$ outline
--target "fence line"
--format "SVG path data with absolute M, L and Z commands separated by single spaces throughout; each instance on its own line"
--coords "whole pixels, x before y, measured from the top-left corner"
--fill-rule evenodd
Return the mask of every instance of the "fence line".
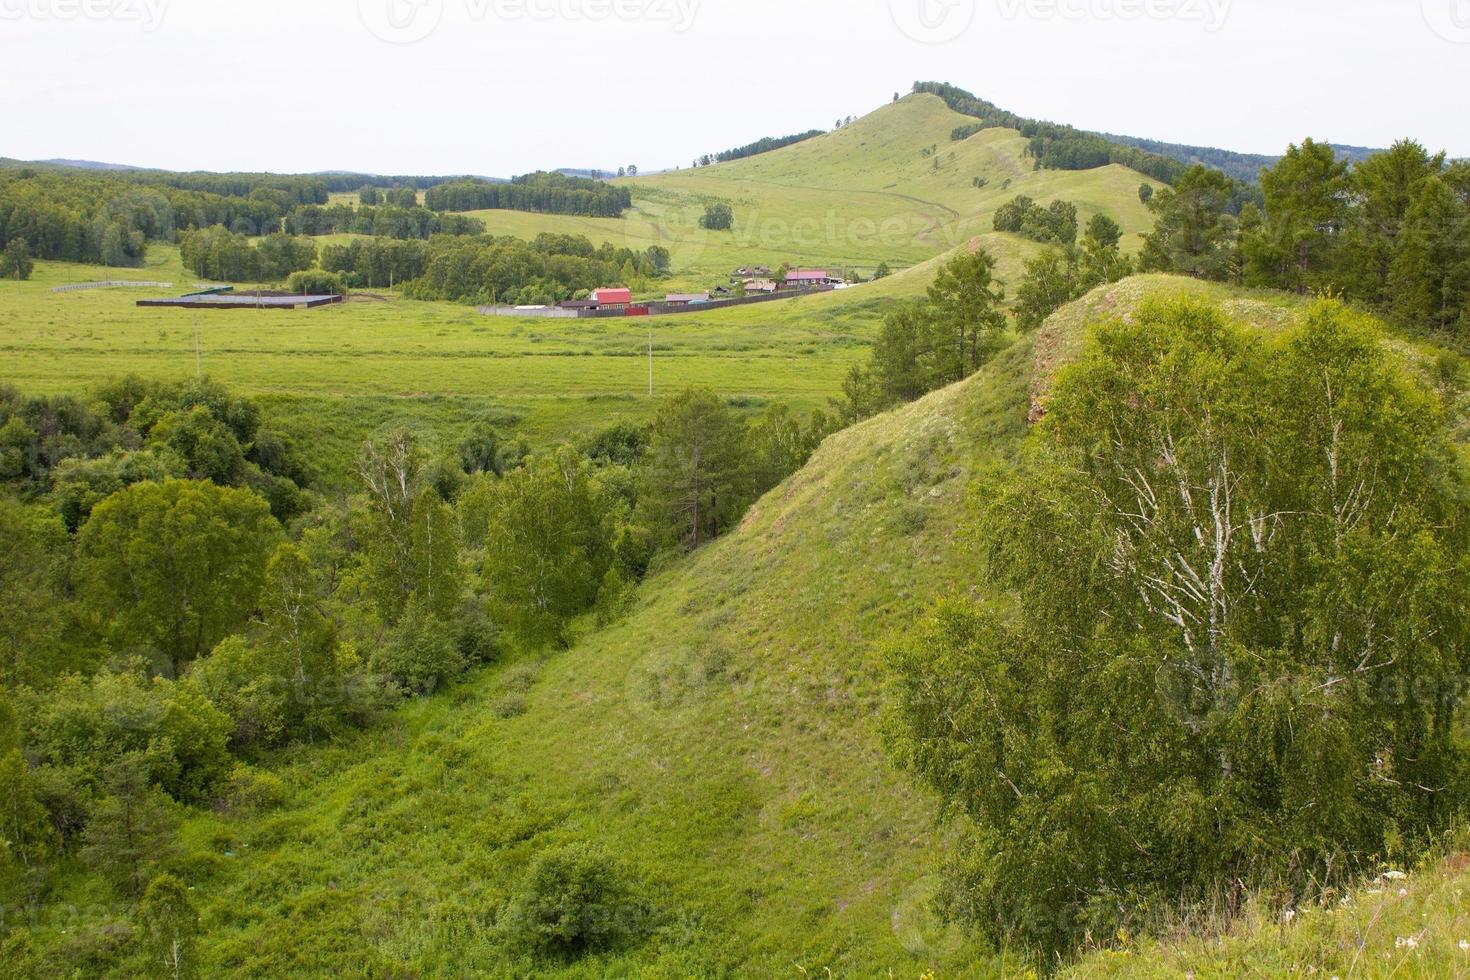
M 103 281 L 65 285 L 51 288 L 52 293 L 62 293 L 103 288 L 118 287 L 159 288 L 163 289 L 172 288 L 174 284 L 170 282 L 144 281 L 133 281 Z
M 701 312 L 751 304 L 794 299 L 808 295 L 833 291 L 836 286 L 818 286 L 795 290 L 790 290 L 768 294 L 713 300 L 701 303 L 675 304 L 659 301 L 628 304 L 637 307 L 646 307 L 650 316 L 674 315 Z M 480 315 L 495 316 L 564 319 L 576 318 L 599 319 L 624 318 L 630 315 L 624 307 L 608 309 L 564 309 L 560 307 L 546 307 L 530 309 L 497 305 L 476 307 Z

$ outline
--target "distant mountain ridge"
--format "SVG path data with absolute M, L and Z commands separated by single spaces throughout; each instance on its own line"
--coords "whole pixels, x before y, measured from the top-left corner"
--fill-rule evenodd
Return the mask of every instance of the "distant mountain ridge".
M 1197 164 L 1219 170 L 1236 179 L 1250 183 L 1258 182 L 1260 170 L 1274 166 L 1281 159 L 1281 155 L 1249 154 L 1217 148 L 1175 144 L 1150 139 L 1100 132 L 1095 134 L 1110 141 L 1192 165 Z M 1354 164 L 1384 150 L 1334 143 L 1330 145 L 1340 159 Z

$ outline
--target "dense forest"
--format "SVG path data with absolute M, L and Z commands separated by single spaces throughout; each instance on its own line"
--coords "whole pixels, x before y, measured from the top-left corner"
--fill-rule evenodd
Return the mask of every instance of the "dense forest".
M 632 204 L 630 190 L 602 181 L 543 171 L 516 177 L 506 184 L 473 179 L 453 181 L 430 188 L 424 193 L 424 206 L 431 210 L 457 212 L 493 209 L 508 209 L 546 213 L 569 214 L 603 217 L 620 217 Z

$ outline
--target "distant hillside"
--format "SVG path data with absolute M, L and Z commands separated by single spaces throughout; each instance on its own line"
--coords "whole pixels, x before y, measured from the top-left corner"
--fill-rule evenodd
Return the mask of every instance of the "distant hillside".
M 1250 154 L 1216 148 L 1175 144 L 1143 138 L 1104 133 L 1097 133 L 1103 138 L 1151 153 L 1168 157 L 1190 165 L 1199 164 L 1219 170 L 1236 179 L 1250 183 L 1258 182 L 1260 169 L 1274 166 L 1281 159 L 1281 155 Z M 1377 149 L 1331 143 L 1339 158 L 1351 163 L 1357 162 L 1382 151 Z
M 94 161 L 63 159 L 51 159 L 33 162 L 50 165 L 79 169 L 112 171 L 137 171 L 145 168 L 130 165 L 98 162 Z

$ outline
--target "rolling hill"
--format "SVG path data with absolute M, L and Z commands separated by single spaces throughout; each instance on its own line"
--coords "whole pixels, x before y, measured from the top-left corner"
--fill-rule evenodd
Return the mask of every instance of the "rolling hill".
M 385 725 L 336 744 L 292 749 L 271 765 L 286 787 L 279 808 L 195 816 L 187 827 L 188 865 L 208 938 L 202 950 L 205 970 L 280 976 L 346 972 L 369 975 L 519 975 L 548 966 L 508 957 L 497 938 L 497 916 L 534 853 L 576 841 L 605 849 L 626 862 L 653 911 L 641 941 L 565 965 L 570 975 L 849 975 L 991 975 L 1004 965 L 933 922 L 925 904 L 948 840 L 932 802 L 891 766 L 882 747 L 879 720 L 886 682 L 880 643 L 940 593 L 967 590 L 975 572 L 965 532 L 969 473 L 1014 461 L 1034 400 L 1098 316 L 1121 315 L 1150 293 L 1188 291 L 1223 301 L 1233 316 L 1269 330 L 1289 319 L 1296 301 L 1152 275 L 1102 288 L 1056 315 L 1036 337 L 1021 340 L 974 377 L 829 438 L 806 467 L 758 503 L 735 533 L 649 577 L 626 616 L 545 660 L 506 663 L 396 713 Z M 38 946 L 63 942 L 61 935 L 39 933 Z
M 1000 275 L 1014 283 L 1040 246 L 1017 235 L 991 231 L 993 210 L 1017 194 L 1076 202 L 1082 219 L 1103 210 L 1121 222 L 1132 249 L 1151 221 L 1136 192 L 1144 177 L 1119 166 L 1076 172 L 1033 170 L 1018 133 L 996 128 L 954 143 L 949 133 L 966 120 L 932 95 L 911 95 L 841 129 L 783 149 L 725 164 L 630 179 L 635 207 L 621 220 L 498 210 L 479 212 L 490 232 L 530 239 L 546 231 L 642 249 L 659 243 L 671 251 L 674 276 L 649 290 L 705 289 L 727 282 L 732 268 L 752 264 L 854 268 L 865 274 L 887 261 L 896 274 L 855 288 L 783 302 L 645 321 L 576 321 L 480 317 L 466 306 L 380 295 L 262 324 L 232 311 L 204 311 L 197 318 L 204 371 L 265 403 L 276 424 L 303 439 L 325 441 L 328 476 L 342 476 L 364 437 L 391 418 L 412 419 L 437 440 L 454 440 L 465 419 L 482 413 L 513 422 L 518 435 L 544 445 L 620 420 L 647 420 L 658 402 L 648 397 L 646 354 L 654 346 L 658 394 L 703 384 L 753 407 L 780 400 L 801 413 L 829 404 L 850 366 L 862 357 L 891 300 L 921 295 L 941 258 L 960 245 L 980 244 L 998 258 Z M 55 295 L 52 286 L 103 279 L 193 282 L 173 246 L 154 244 L 145 268 L 116 270 L 41 261 L 30 282 L 0 282 L 0 327 L 7 353 L 7 379 L 24 391 L 69 392 L 120 373 L 175 379 L 196 371 L 194 316 L 174 310 L 138 308 L 138 291 L 116 288 Z M 731 202 L 737 222 L 730 232 L 708 232 L 698 227 L 706 202 Z
M 697 287 L 722 282 L 731 269 L 750 264 L 834 267 L 870 272 L 881 262 L 897 267 L 917 264 L 991 231 L 991 217 L 999 206 L 1022 192 L 1045 204 L 1059 198 L 1077 203 L 1081 223 L 1099 211 L 1109 213 L 1124 228 L 1126 249 L 1136 249 L 1153 221 L 1137 195 L 1141 183 L 1158 184 L 1127 168 L 1114 165 L 1088 171 L 1037 170 L 1025 155 L 1026 141 L 1015 130 L 989 129 L 960 142 L 950 140 L 953 130 L 974 120 L 953 111 L 934 95 L 914 94 L 877 110 L 843 128 L 771 152 L 711 166 L 624 179 L 635 205 L 621 220 L 494 211 L 474 212 L 492 233 L 530 237 L 541 231 L 577 234 L 639 248 L 660 245 L 670 249 L 677 284 Z M 1003 273 L 1015 274 L 1036 246 L 1016 236 L 994 241 Z M 730 203 L 736 224 L 730 232 L 708 232 L 698 226 L 707 203 Z

